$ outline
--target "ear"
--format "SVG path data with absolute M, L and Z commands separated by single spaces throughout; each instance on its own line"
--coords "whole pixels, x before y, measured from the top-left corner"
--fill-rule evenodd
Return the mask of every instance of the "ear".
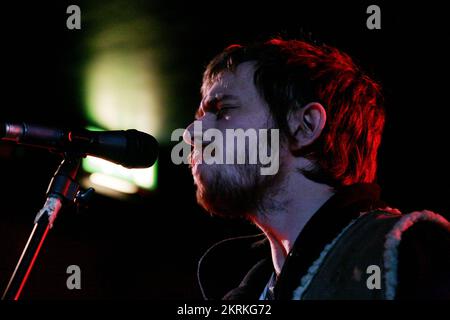
M 292 141 L 291 150 L 295 151 L 311 144 L 320 136 L 326 123 L 326 112 L 321 103 L 313 102 L 291 113 L 288 119 L 288 123 L 294 140 Z

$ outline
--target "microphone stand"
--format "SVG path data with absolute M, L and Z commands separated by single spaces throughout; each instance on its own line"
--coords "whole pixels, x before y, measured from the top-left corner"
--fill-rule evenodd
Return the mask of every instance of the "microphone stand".
M 79 193 L 79 184 L 75 180 L 79 169 L 82 155 L 76 154 L 66 153 L 63 160 L 54 175 L 49 185 L 47 192 L 47 197 L 44 206 L 37 214 L 34 221 L 34 226 L 20 258 L 12 275 L 5 291 L 1 300 L 18 300 L 34 264 L 45 239 L 63 205 L 72 202 L 76 202 L 82 198 L 84 194 Z

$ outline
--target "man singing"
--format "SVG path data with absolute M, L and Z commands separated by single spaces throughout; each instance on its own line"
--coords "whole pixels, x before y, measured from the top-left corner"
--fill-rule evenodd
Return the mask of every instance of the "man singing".
M 380 144 L 385 119 L 380 85 L 364 74 L 348 55 L 333 47 L 295 40 L 272 39 L 268 41 L 245 46 L 232 44 L 210 62 L 205 71 L 201 90 L 203 98 L 196 115 L 197 123 L 201 123 L 201 133 L 191 125 L 185 131 L 185 139 L 194 146 L 191 159 L 192 172 L 197 190 L 197 202 L 212 215 L 245 218 L 264 232 L 260 235 L 224 240 L 210 248 L 199 263 L 199 281 L 205 299 L 261 299 L 391 299 L 450 298 L 450 225 L 442 216 L 426 210 L 403 214 L 380 201 L 380 189 L 375 183 L 377 164 L 377 151 Z M 261 174 L 261 169 L 268 166 L 260 161 L 253 163 L 210 162 L 199 148 L 212 143 L 202 136 L 209 128 L 225 134 L 230 129 L 270 131 L 267 151 L 278 155 L 279 166 L 272 174 Z M 221 152 L 211 154 L 224 158 L 236 150 L 238 144 L 224 138 Z M 245 151 L 258 150 L 258 146 L 247 145 Z M 270 138 L 279 133 L 279 142 Z

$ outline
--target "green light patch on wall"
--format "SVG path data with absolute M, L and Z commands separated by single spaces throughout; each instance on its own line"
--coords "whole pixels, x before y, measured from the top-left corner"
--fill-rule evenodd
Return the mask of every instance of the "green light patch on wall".
M 90 12 L 89 21 L 96 28 L 89 28 L 84 38 L 85 60 L 83 64 L 83 78 L 82 91 L 84 112 L 89 124 L 100 127 L 104 130 L 121 130 L 134 129 L 148 133 L 159 139 L 165 130 L 166 107 L 164 86 L 165 78 L 160 68 L 165 58 L 164 47 L 160 44 L 164 37 L 162 33 L 156 31 L 162 29 L 159 20 L 146 11 L 147 6 L 142 2 L 119 0 L 114 0 L 107 6 L 94 1 L 86 2 L 86 12 Z M 139 189 L 152 190 L 157 187 L 157 162 L 153 167 L 146 169 L 128 169 L 98 158 L 88 157 L 82 161 L 82 168 L 90 174 L 87 183 L 108 189 L 103 194 L 114 189 L 122 194 L 137 193 Z
M 82 160 L 82 167 L 86 172 L 91 173 L 90 180 L 95 184 L 100 184 L 105 187 L 124 193 L 136 193 L 139 187 L 146 190 L 154 190 L 157 186 L 157 161 L 152 167 L 143 169 L 128 169 L 116 164 L 99 158 L 89 156 Z

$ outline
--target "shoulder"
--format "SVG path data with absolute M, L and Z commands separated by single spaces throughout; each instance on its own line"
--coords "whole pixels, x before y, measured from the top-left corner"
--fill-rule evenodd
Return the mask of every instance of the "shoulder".
M 377 235 L 384 241 L 383 264 L 385 275 L 385 294 L 387 299 L 450 299 L 450 223 L 441 215 L 428 210 L 423 210 L 400 215 L 390 222 L 386 233 Z M 385 216 L 382 213 L 379 217 Z
M 398 266 L 398 284 L 396 296 L 397 299 L 450 299 L 450 225 L 444 218 L 439 215 L 426 211 L 421 214 L 429 215 L 431 219 L 422 219 L 416 222 L 403 233 L 401 242 L 399 247 Z
M 383 260 L 385 276 L 385 294 L 387 299 L 450 299 L 450 223 L 441 215 L 428 210 L 423 210 L 400 215 L 390 222 L 387 231 L 383 236 L 384 245 Z
M 426 210 L 403 214 L 397 210 L 389 208 L 384 208 L 365 213 L 349 225 L 327 246 L 302 279 L 301 283 L 293 297 L 304 299 L 371 299 L 450 298 L 450 223 L 440 215 Z M 382 278 L 378 290 L 368 290 L 366 278 L 362 276 L 368 266 L 378 266 Z

